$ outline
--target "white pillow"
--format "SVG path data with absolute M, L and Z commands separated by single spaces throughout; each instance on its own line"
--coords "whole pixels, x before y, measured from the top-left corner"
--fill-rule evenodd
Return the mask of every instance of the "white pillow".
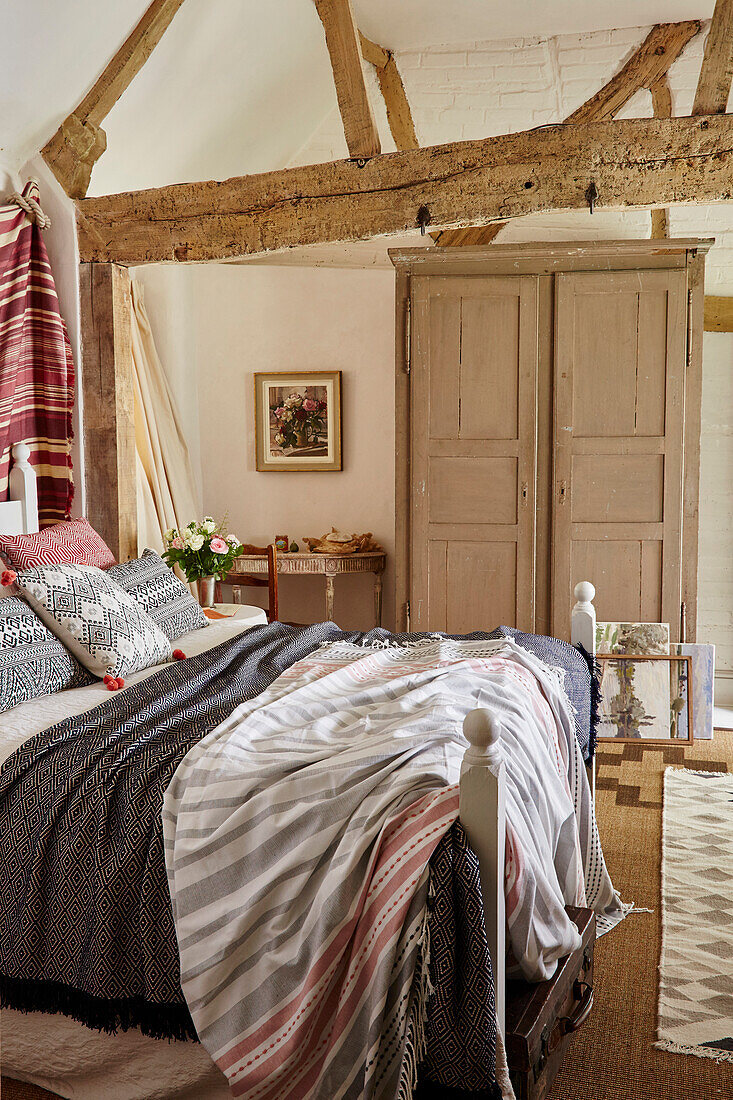
M 171 645 L 163 632 L 138 604 L 98 567 L 75 564 L 36 566 L 18 574 L 17 581 L 21 593 L 49 628 L 80 662 L 95 675 L 121 677 L 172 659 Z

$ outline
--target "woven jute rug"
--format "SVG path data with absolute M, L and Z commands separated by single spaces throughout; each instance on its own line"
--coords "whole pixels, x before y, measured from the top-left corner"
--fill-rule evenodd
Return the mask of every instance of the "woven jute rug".
M 670 766 L 697 771 L 733 773 L 733 731 L 716 731 L 714 741 L 699 741 L 690 746 L 674 745 L 600 744 L 597 763 L 597 812 L 602 842 L 613 881 L 621 896 L 655 912 L 631 914 L 624 922 L 597 943 L 595 953 L 595 1006 L 587 1023 L 574 1036 L 552 1091 L 550 1100 L 729 1100 L 733 1095 L 733 1064 L 678 1055 L 657 1049 L 658 968 L 661 949 L 661 845 L 664 772 Z
M 598 755 L 597 811 L 602 841 L 615 886 L 623 898 L 654 910 L 653 914 L 634 913 L 595 945 L 595 1005 L 589 1021 L 575 1034 L 551 1093 L 551 1100 L 729 1100 L 733 1095 L 733 1063 L 718 1064 L 712 1060 L 684 1057 L 656 1049 L 658 980 L 657 975 L 661 945 L 661 839 L 664 771 L 669 766 L 685 767 L 694 771 L 733 772 L 733 731 L 717 731 L 713 742 L 696 742 L 690 747 L 671 745 L 601 744 Z M 2 1079 L 2 1100 L 49 1100 L 49 1093 Z
M 676 1053 L 733 1062 L 733 775 L 668 768 L 665 772 L 662 850 L 662 942 L 659 983 L 658 1047 Z

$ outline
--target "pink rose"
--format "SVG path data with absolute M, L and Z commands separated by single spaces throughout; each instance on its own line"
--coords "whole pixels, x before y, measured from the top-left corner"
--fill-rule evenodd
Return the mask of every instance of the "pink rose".
M 309 398 L 306 398 L 303 403 L 303 409 L 309 412 L 313 412 L 317 410 L 318 406 L 317 402 Z
M 218 536 L 211 539 L 210 547 L 211 551 L 219 555 L 223 555 L 228 553 L 230 548 L 227 542 Z
M 172 541 L 172 547 L 179 550 L 183 549 L 184 545 L 182 538 L 179 536 Z
M 276 418 L 280 419 L 285 411 L 284 407 L 279 407 L 274 410 L 274 414 Z

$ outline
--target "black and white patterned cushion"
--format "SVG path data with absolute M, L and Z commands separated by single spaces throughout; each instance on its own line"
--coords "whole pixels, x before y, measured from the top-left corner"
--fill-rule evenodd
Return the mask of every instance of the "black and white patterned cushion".
M 195 601 L 186 587 L 160 557 L 152 550 L 146 549 L 140 558 L 113 566 L 106 573 L 141 606 L 144 611 L 156 622 L 168 639 L 174 640 L 191 631 L 209 626 L 209 622 L 199 604 Z
M 122 677 L 151 666 L 170 660 L 172 656 L 170 642 L 154 621 L 104 572 L 95 566 L 64 564 L 32 568 L 18 574 L 17 581 L 22 593 L 52 631 L 89 671 L 98 676 L 107 675 Z
M 22 703 L 68 688 L 85 686 L 93 682 L 93 678 L 51 632 L 25 601 L 15 595 L 0 599 L 0 711 L 6 711 Z

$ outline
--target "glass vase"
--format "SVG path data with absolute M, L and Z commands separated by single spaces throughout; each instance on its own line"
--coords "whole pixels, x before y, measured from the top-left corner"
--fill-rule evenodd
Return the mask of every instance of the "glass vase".
M 213 607 L 215 600 L 215 591 L 216 577 L 212 575 L 200 578 L 197 583 L 198 587 L 198 596 L 200 605 L 205 608 L 209 607 Z

